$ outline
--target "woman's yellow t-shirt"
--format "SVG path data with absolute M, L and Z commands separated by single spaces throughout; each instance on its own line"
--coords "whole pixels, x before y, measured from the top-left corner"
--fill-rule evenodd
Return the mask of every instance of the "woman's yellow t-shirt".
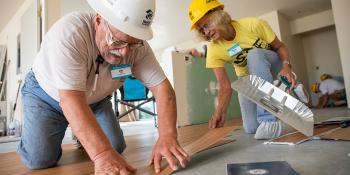
M 244 76 L 249 75 L 249 71 L 247 65 L 247 55 L 250 49 L 256 48 L 271 49 L 269 44 L 276 38 L 275 34 L 266 21 L 257 18 L 251 17 L 253 18 L 245 18 L 231 21 L 236 33 L 234 40 L 230 41 L 223 40 L 211 42 L 208 45 L 208 49 L 206 63 L 206 68 L 217 68 L 224 67 L 225 62 L 229 62 L 232 63 L 235 69 L 237 76 Z

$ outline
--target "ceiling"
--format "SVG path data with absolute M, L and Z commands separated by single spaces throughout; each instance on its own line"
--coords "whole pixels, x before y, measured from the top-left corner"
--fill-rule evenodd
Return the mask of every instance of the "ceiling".
M 326 10 L 331 9 L 331 4 L 330 0 L 219 0 L 225 5 L 225 9 L 230 13 L 233 18 L 238 18 L 248 16 L 258 16 L 276 10 L 280 12 L 290 19 L 295 19 Z M 153 25 L 154 33 L 154 38 L 149 42 L 154 49 L 160 49 L 179 42 L 188 40 L 193 36 L 189 31 L 189 27 L 190 25 L 187 16 L 187 10 L 191 0 L 157 0 L 156 14 Z M 20 6 L 25 0 L 0 0 L 0 32 L 12 17 Z

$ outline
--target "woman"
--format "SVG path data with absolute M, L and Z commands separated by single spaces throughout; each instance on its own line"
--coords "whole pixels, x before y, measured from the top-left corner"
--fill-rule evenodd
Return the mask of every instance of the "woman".
M 295 80 L 292 74 L 292 68 L 289 61 L 289 55 L 286 47 L 276 36 L 268 24 L 264 21 L 257 18 L 247 18 L 236 20 L 232 20 L 229 14 L 223 10 L 224 5 L 216 0 L 193 0 L 189 8 L 189 16 L 191 23 L 191 30 L 195 29 L 201 39 L 209 41 L 207 53 L 206 67 L 213 69 L 219 85 L 218 105 L 209 122 L 209 127 L 212 128 L 222 127 L 224 125 L 226 112 L 232 94 L 231 83 L 224 68 L 225 61 L 232 63 L 236 73 L 239 78 L 251 74 L 256 75 L 270 82 L 278 75 L 285 76 L 295 87 Z M 282 124 L 277 118 L 246 98 L 241 95 L 243 94 L 238 94 L 242 114 L 244 130 L 248 133 L 255 134 L 255 139 L 269 139 L 277 137 L 282 133 Z

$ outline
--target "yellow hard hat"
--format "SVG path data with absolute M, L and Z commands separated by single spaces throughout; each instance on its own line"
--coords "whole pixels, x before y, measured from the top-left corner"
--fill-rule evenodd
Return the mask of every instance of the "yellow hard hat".
M 331 75 L 327 74 L 323 74 L 320 76 L 320 80 L 323 81 L 327 79 L 331 78 Z
M 318 83 L 312 83 L 310 87 L 311 92 L 316 93 L 318 92 Z
M 208 12 L 213 9 L 218 7 L 223 8 L 225 6 L 216 0 L 192 0 L 192 1 L 189 7 L 189 11 L 188 13 L 191 24 L 191 30 L 194 28 L 196 23 Z

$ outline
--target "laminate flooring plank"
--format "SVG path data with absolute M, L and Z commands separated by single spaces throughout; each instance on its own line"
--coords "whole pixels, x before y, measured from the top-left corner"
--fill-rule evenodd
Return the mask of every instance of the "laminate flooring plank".
M 239 128 L 238 126 L 232 126 L 228 127 L 225 127 L 213 129 L 211 129 L 205 134 L 203 136 L 184 147 L 184 149 L 189 155 L 191 157 L 197 153 L 211 147 L 228 135 L 235 130 Z M 144 167 L 142 167 L 137 171 L 137 175 L 149 175 L 158 174 L 156 173 L 155 173 L 152 167 L 148 166 Z M 171 166 L 166 165 L 161 171 L 158 175 L 168 175 L 172 173 L 174 171 L 169 167 Z
M 325 134 L 320 135 L 319 137 L 322 139 L 333 140 L 337 140 L 350 141 L 350 127 L 344 128 L 343 128 L 340 127 L 335 129 L 331 132 L 329 132 Z

